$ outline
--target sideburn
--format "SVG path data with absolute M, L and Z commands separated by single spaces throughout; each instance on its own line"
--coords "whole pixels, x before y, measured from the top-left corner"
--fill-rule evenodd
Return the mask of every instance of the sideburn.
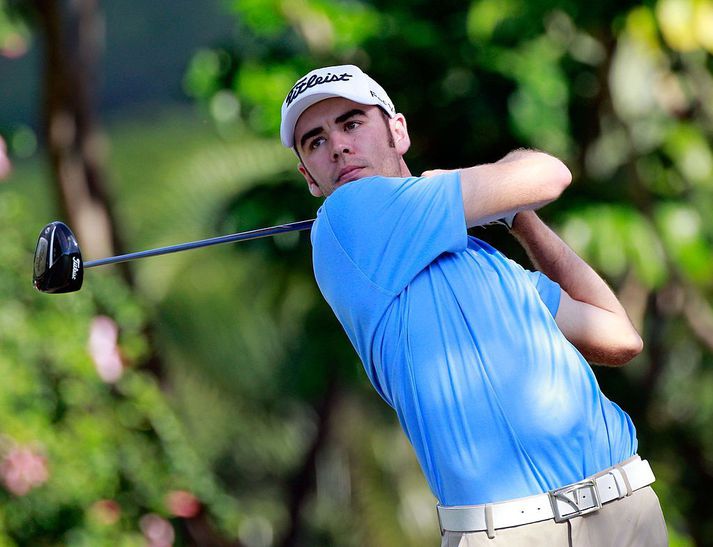
M 378 108 L 380 112 L 386 128 L 388 137 L 388 144 L 390 148 L 395 148 L 395 141 L 390 127 L 389 120 L 390 119 L 387 113 L 381 108 Z
M 309 171 L 306 166 L 297 147 L 296 146 L 293 148 L 300 162 L 309 176 L 313 180 L 316 182 L 316 180 Z

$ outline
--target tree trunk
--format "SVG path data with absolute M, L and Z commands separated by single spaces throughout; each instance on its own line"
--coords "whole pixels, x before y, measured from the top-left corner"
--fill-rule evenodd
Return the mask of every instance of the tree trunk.
M 98 124 L 96 110 L 97 66 L 103 44 L 103 21 L 97 0 L 33 0 L 37 21 L 44 39 L 44 61 L 43 73 L 44 101 L 43 124 L 53 178 L 56 182 L 59 202 L 63 213 L 78 239 L 85 257 L 99 258 L 121 252 L 122 246 L 117 235 L 104 172 L 105 139 Z M 122 267 L 122 274 L 129 281 L 129 269 Z

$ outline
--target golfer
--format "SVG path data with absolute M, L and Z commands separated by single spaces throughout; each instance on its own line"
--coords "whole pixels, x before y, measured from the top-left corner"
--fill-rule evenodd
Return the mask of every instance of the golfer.
M 397 414 L 436 499 L 443 546 L 666 546 L 668 537 L 658 499 L 649 485 L 655 480 L 649 464 L 638 456 L 636 432 L 629 415 L 603 395 L 587 361 L 619 367 L 642 351 L 642 341 L 617 298 L 600 276 L 539 219 L 535 210 L 556 199 L 571 182 L 571 173 L 559 159 L 535 150 L 515 150 L 495 163 L 454 170 L 434 170 L 413 177 L 403 159 L 410 145 L 405 117 L 396 111 L 385 90 L 355 65 L 318 68 L 299 80 L 289 92 L 282 108 L 281 141 L 298 155 L 300 170 L 312 195 L 325 197 L 312 231 L 314 273 L 319 286 L 355 348 L 375 389 Z M 483 241 L 467 235 L 467 228 L 500 220 L 506 222 L 538 270 L 526 270 Z

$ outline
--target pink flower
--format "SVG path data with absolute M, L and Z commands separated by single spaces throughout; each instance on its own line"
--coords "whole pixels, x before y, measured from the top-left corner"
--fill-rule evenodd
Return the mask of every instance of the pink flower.
M 8 452 L 3 460 L 0 464 L 0 478 L 8 490 L 12 493 L 18 496 L 23 496 L 31 490 L 47 481 L 49 474 L 46 458 L 27 447 L 13 447 Z
M 28 41 L 20 32 L 11 32 L 5 34 L 4 39 L 0 41 L 0 54 L 8 58 L 18 58 L 24 55 L 28 49 Z
M 123 365 L 117 342 L 118 342 L 118 326 L 111 318 L 104 316 L 98 316 L 93 319 L 90 328 L 90 333 L 88 345 L 88 350 L 93 361 L 98 374 L 103 381 L 109 383 L 113 383 L 119 380 L 123 372 Z
M 148 547 L 171 547 L 175 539 L 175 534 L 172 526 L 167 520 L 155 514 L 152 513 L 142 516 L 139 522 L 141 530 L 148 542 Z
M 91 514 L 98 523 L 105 525 L 111 525 L 116 523 L 121 516 L 121 507 L 116 501 L 108 499 L 104 499 L 96 502 L 91 506 L 90 511 Z
M 0 181 L 7 177 L 10 173 L 12 169 L 11 163 L 7 154 L 7 148 L 5 142 L 0 135 Z
M 200 501 L 190 492 L 183 490 L 176 490 L 169 492 L 166 496 L 166 504 L 172 515 L 183 518 L 190 518 L 194 517 L 200 512 L 201 506 Z

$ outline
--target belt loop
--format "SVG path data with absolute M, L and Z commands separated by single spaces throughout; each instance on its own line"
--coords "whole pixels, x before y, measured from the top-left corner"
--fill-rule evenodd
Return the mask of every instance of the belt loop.
M 623 473 L 615 467 L 613 467 L 608 471 L 608 475 L 611 476 L 614 481 L 614 485 L 616 486 L 617 494 L 617 500 L 627 496 L 626 491 L 626 485 Z M 620 486 L 623 482 L 624 487 Z
M 633 492 L 629 479 L 625 471 L 621 465 L 616 465 L 613 467 L 619 471 L 626 487 L 626 497 L 630 496 Z
M 484 511 L 486 523 L 486 528 L 487 534 L 489 539 L 495 539 L 495 532 L 493 518 L 493 512 L 491 504 L 485 504 Z

